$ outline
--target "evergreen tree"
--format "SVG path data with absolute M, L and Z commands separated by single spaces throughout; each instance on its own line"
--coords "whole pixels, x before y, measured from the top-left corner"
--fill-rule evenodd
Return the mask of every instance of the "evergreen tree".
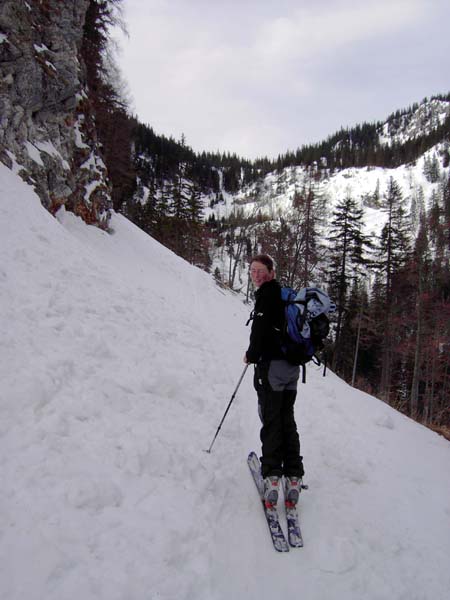
M 414 353 L 410 399 L 410 414 L 413 418 L 417 418 L 419 406 L 419 383 L 423 379 L 424 339 L 426 324 L 425 325 L 426 318 L 424 308 L 428 285 L 427 280 L 431 261 L 425 216 L 423 216 L 418 235 L 416 239 L 412 261 L 412 266 L 411 273 L 415 275 L 413 282 L 413 291 L 415 298 L 415 320 L 414 327 L 415 331 L 414 340 Z
M 387 220 L 385 225 L 382 230 L 379 249 L 381 259 L 378 264 L 379 268 L 385 274 L 385 297 L 387 302 L 392 290 L 392 284 L 393 274 L 398 271 L 407 262 L 410 246 L 410 241 L 409 230 L 403 203 L 403 196 L 400 188 L 397 182 L 391 177 L 388 183 L 388 187 L 384 198 L 383 209 L 387 216 Z
M 314 282 L 316 267 L 319 260 L 319 230 L 323 223 L 325 214 L 325 197 L 319 195 L 310 184 L 308 189 L 304 188 L 300 193 L 296 192 L 293 201 L 293 214 L 292 218 L 294 235 L 294 252 L 292 258 L 288 282 L 292 287 L 305 287 Z
M 191 188 L 187 204 L 187 217 L 188 221 L 187 242 L 187 250 L 186 257 L 191 263 L 208 270 L 211 263 L 208 253 L 207 233 L 207 229 L 204 224 L 203 219 L 203 205 L 199 188 L 194 183 Z
M 425 157 L 424 162 L 424 166 L 423 171 L 426 178 L 429 182 L 434 183 L 438 183 L 440 176 L 440 164 L 436 153 L 432 153 L 434 154 L 430 157 Z
M 385 299 L 383 326 L 384 332 L 382 352 L 382 362 L 380 392 L 381 396 L 385 401 L 389 401 L 392 367 L 392 358 L 395 346 L 394 315 L 393 307 L 395 306 L 396 299 L 393 293 L 393 287 L 394 275 L 399 272 L 408 260 L 409 252 L 409 236 L 405 212 L 403 206 L 403 197 L 399 185 L 391 176 L 385 196 L 383 208 L 387 216 L 387 221 L 381 233 L 378 268 L 383 276 L 384 294 Z
M 330 296 L 337 300 L 337 320 L 335 340 L 335 350 L 333 358 L 333 369 L 337 367 L 340 350 L 340 342 L 342 322 L 348 294 L 351 282 L 357 278 L 363 266 L 368 264 L 365 254 L 365 249 L 369 249 L 370 243 L 363 233 L 363 211 L 349 194 L 344 199 L 339 201 L 334 211 L 330 227 L 329 239 L 330 243 L 329 258 L 330 267 L 328 273 Z
M 445 244 L 448 253 L 450 253 L 450 175 L 445 183 L 443 189 L 443 236 L 446 243 Z

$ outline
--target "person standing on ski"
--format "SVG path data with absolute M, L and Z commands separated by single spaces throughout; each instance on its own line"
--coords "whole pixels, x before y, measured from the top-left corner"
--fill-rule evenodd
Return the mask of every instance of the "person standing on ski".
M 284 496 L 287 503 L 297 504 L 304 472 L 300 450 L 300 443 L 294 413 L 294 406 L 296 398 L 299 367 L 291 364 L 285 360 L 281 345 L 281 338 L 284 321 L 284 307 L 281 297 L 281 288 L 275 277 L 273 260 L 265 253 L 253 257 L 250 264 L 250 275 L 256 290 L 249 346 L 244 356 L 244 363 L 255 363 L 254 384 L 258 399 L 258 410 L 262 425 L 260 436 L 262 447 L 261 467 L 264 480 L 264 499 L 267 506 L 277 504 L 281 479 L 284 475 Z

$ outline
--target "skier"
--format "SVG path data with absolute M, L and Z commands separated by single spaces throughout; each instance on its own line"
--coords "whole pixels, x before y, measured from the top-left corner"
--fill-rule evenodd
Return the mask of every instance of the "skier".
M 258 399 L 258 410 L 262 425 L 260 435 L 262 446 L 261 468 L 264 481 L 264 499 L 267 509 L 277 504 L 281 479 L 284 475 L 284 495 L 287 505 L 295 506 L 298 500 L 304 472 L 300 450 L 300 443 L 294 413 L 299 367 L 292 365 L 284 359 L 281 343 L 281 337 L 284 320 L 284 307 L 282 302 L 280 285 L 275 278 L 274 263 L 270 256 L 262 253 L 253 257 L 250 264 L 250 276 L 256 288 L 249 347 L 244 356 L 244 363 L 255 363 L 254 384 Z

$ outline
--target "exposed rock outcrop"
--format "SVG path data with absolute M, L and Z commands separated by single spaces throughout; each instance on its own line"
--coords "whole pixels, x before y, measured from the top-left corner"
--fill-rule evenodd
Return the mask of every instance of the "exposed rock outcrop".
M 22 177 L 33 184 L 44 206 L 53 214 L 62 205 L 82 217 L 86 222 L 106 228 L 109 220 L 110 194 L 106 168 L 101 157 L 91 105 L 87 92 L 85 70 L 80 54 L 83 36 L 83 27 L 89 0 L 3 0 L 0 5 L 0 160 L 10 167 L 17 162 Z

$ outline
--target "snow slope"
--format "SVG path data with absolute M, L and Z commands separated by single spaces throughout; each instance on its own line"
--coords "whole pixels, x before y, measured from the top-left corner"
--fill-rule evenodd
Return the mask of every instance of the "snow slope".
M 292 209 L 292 201 L 296 192 L 313 186 L 314 194 L 325 197 L 329 217 L 339 202 L 350 196 L 359 203 L 364 212 L 365 234 L 379 237 L 387 216 L 380 208 L 368 207 L 364 201 L 378 192 L 380 205 L 388 190 L 390 179 L 394 179 L 401 191 L 406 215 L 410 212 L 412 201 L 423 202 L 423 209 L 432 207 L 434 194 L 440 195 L 442 187 L 449 177 L 450 168 L 442 166 L 440 158 L 439 165 L 440 180 L 435 182 L 428 181 L 424 173 L 425 162 L 440 156 L 445 147 L 445 143 L 439 143 L 424 154 L 412 164 L 407 164 L 394 168 L 369 167 L 339 169 L 329 176 L 324 176 L 317 182 L 304 166 L 286 167 L 281 174 L 274 172 L 267 174 L 262 181 L 248 186 L 234 194 L 222 191 L 224 202 L 216 205 L 212 208 L 206 206 L 205 211 L 207 219 L 212 213 L 218 221 L 223 217 L 227 218 L 237 210 L 244 209 L 247 215 L 255 215 L 259 212 L 278 220 L 280 214 L 288 214 Z M 420 220 L 416 217 L 411 219 L 412 231 L 416 230 Z
M 208 275 L 184 262 L 117 214 L 112 217 L 113 235 L 85 225 L 71 214 L 60 212 L 56 221 L 42 207 L 32 189 L 0 163 L 0 523 L 0 600 L 222 600 L 230 598 L 271 599 L 288 596 L 316 600 L 411 600 L 446 600 L 450 586 L 450 443 L 375 399 L 348 386 L 330 372 L 324 379 L 319 368 L 308 367 L 307 385 L 300 385 L 297 412 L 309 490 L 302 495 L 301 510 L 305 547 L 280 556 L 272 549 L 265 522 L 245 461 L 249 449 L 259 450 L 256 404 L 250 372 L 245 378 L 210 455 L 206 453 L 241 372 L 248 331 L 244 326 L 249 310 L 238 299 L 217 289 Z

